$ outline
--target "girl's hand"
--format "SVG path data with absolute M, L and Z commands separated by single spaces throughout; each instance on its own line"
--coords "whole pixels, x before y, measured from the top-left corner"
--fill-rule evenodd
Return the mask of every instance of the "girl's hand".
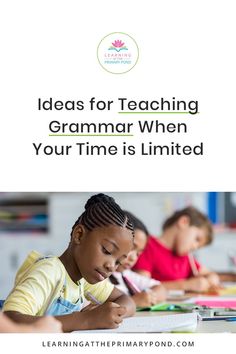
M 151 288 L 151 290 L 153 290 L 157 296 L 156 301 L 157 299 L 156 303 L 165 301 L 167 297 L 167 291 L 165 287 L 161 284 L 159 285 L 157 285 Z
M 88 311 L 83 311 L 84 317 L 85 315 L 87 316 L 83 319 L 85 320 L 87 325 L 85 326 L 89 329 L 111 329 L 119 327 L 120 322 L 121 323 L 126 312 L 126 308 L 116 303 L 112 302 L 107 302 L 95 308 Z
M 62 325 L 59 321 L 54 318 L 50 316 L 46 316 L 41 318 L 34 323 L 30 325 L 24 325 L 25 330 L 26 329 L 25 331 L 30 332 L 51 333 L 57 333 L 62 332 Z M 20 325 L 19 326 L 19 331 L 21 328 L 21 326 L 23 327 L 23 325 Z M 27 329 L 28 327 L 28 331 Z
M 150 289 L 146 290 L 148 291 L 143 291 L 132 296 L 132 298 L 137 306 L 140 307 L 148 307 L 154 305 L 158 302 L 160 301 L 157 293 L 154 291 Z

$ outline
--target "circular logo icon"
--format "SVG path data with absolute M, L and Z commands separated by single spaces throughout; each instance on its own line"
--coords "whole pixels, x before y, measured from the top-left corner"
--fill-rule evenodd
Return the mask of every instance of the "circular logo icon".
M 125 33 L 119 32 L 115 32 L 109 34 L 102 39 L 98 46 L 97 50 L 97 54 L 98 60 L 101 66 L 107 71 L 114 74 L 121 74 L 126 73 L 132 69 L 136 64 L 138 60 L 139 54 L 139 50 L 137 44 L 133 38 Z

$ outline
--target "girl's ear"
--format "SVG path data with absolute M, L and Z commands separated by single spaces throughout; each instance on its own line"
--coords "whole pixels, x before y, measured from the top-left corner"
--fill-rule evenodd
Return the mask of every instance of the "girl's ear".
M 180 217 L 179 218 L 177 221 L 177 223 L 178 227 L 182 228 L 182 229 L 187 227 L 190 226 L 190 218 L 186 215 L 184 215 Z
M 71 240 L 77 245 L 81 243 L 81 241 L 85 234 L 85 229 L 83 225 L 79 224 L 77 225 L 76 225 L 73 231 Z

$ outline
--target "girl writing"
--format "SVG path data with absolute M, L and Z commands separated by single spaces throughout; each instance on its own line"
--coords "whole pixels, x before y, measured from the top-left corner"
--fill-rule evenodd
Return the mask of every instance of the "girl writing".
M 113 273 L 110 279 L 116 287 L 126 294 L 131 296 L 135 303 L 137 307 L 142 307 L 151 306 L 166 299 L 166 292 L 165 288 L 161 285 L 160 281 L 139 274 L 131 270 L 131 269 L 136 262 L 139 256 L 144 250 L 148 240 L 148 231 L 145 225 L 139 219 L 129 212 L 125 211 L 126 214 L 132 222 L 134 226 L 135 237 L 134 240 L 134 247 L 122 264 L 119 265 L 116 272 Z
M 72 228 L 71 239 L 68 247 L 60 257 L 43 257 L 36 252 L 31 253 L 20 268 L 16 276 L 15 285 L 4 304 L 3 311 L 12 319 L 17 322 L 31 323 L 36 321 L 37 316 L 53 315 L 62 323 L 63 331 L 70 331 L 83 329 L 114 328 L 118 327 L 124 317 L 133 315 L 135 308 L 134 302 L 111 284 L 107 278 L 122 264 L 133 247 L 134 232 L 132 224 L 129 219 L 113 199 L 103 194 L 98 194 L 90 198 L 86 204 L 84 213 L 79 217 Z M 85 298 L 98 306 L 80 312 Z

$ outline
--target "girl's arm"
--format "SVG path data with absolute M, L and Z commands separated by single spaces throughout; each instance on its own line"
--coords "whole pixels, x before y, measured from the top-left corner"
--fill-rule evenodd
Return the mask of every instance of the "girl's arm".
M 111 294 L 107 300 L 105 301 L 108 302 L 113 302 L 118 304 L 126 309 L 125 317 L 133 316 L 136 310 L 136 306 L 134 302 L 130 296 L 126 295 L 119 290 L 115 286 Z
M 63 332 L 70 332 L 76 330 L 83 330 L 90 329 L 90 325 L 87 316 L 88 318 L 88 312 L 84 311 L 86 312 L 75 312 L 69 315 L 55 316 L 56 319 L 61 322 L 62 326 Z M 40 319 L 45 318 L 43 317 L 23 314 L 15 311 L 7 311 L 5 312 L 4 312 L 6 316 L 12 320 L 15 326 L 17 326 L 17 323 L 26 324 L 36 324 L 39 320 Z
M 2 333 L 17 332 L 18 325 L 12 321 L 6 316 L 2 313 L 0 313 L 0 332 Z
M 122 293 L 118 289 L 114 289 L 109 297 L 105 303 L 93 309 L 80 312 L 76 312 L 67 315 L 55 316 L 55 318 L 61 322 L 62 326 L 63 332 L 70 332 L 78 330 L 100 329 L 117 328 L 122 321 L 123 318 L 129 316 L 133 315 L 135 311 L 135 305 L 132 299 Z M 15 322 L 20 323 L 31 324 L 36 322 L 42 317 L 23 314 L 15 311 L 6 311 L 5 314 Z
M 48 316 L 44 318 L 40 318 L 33 324 L 18 324 L 14 322 L 5 315 L 2 313 L 0 313 L 0 332 L 3 333 L 23 333 L 27 332 L 34 333 L 40 332 L 43 333 L 48 332 L 53 333 L 57 333 L 62 331 L 60 322 L 55 320 L 52 316 Z

